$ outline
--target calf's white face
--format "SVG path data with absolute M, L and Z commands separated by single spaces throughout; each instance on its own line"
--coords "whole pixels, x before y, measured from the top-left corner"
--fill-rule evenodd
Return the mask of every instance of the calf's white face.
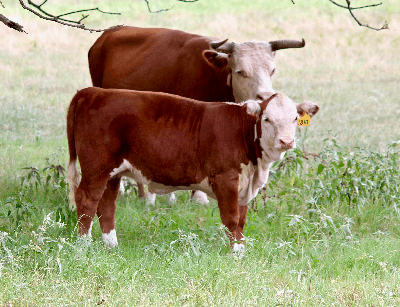
M 275 92 L 272 88 L 272 77 L 277 69 L 274 60 L 275 52 L 272 51 L 269 43 L 265 42 L 247 42 L 239 44 L 235 44 L 234 50 L 228 59 L 228 64 L 232 71 L 232 88 L 236 103 L 252 99 L 261 99 L 261 93 L 266 92 Z
M 278 93 L 269 103 L 259 118 L 262 132 L 260 142 L 262 148 L 271 160 L 277 160 L 281 159 L 286 151 L 296 146 L 295 135 L 298 118 L 307 112 L 310 117 L 314 116 L 320 108 L 314 103 L 306 101 L 300 104 L 295 104 L 291 99 L 280 93 Z

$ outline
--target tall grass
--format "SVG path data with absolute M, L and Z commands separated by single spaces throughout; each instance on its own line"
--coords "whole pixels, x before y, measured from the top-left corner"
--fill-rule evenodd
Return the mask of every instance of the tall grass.
M 84 8 L 100 6 L 104 10 L 122 12 L 122 17 L 92 14 L 88 26 L 102 28 L 116 24 L 174 28 L 239 42 L 247 40 L 306 39 L 306 48 L 297 50 L 282 50 L 275 55 L 279 73 L 274 80 L 275 90 L 284 92 L 295 101 L 311 100 L 319 103 L 321 110 L 309 126 L 298 131 L 299 147 L 271 169 L 269 186 L 251 203 L 244 232 L 246 251 L 241 254 L 232 253 L 220 220 L 216 201 L 205 207 L 191 202 L 189 193 L 180 192 L 176 204 L 169 205 L 166 197 L 161 197 L 153 207 L 137 200 L 135 189 L 118 200 L 117 229 L 120 245 L 117 249 L 109 250 L 103 246 L 97 219 L 93 228 L 93 239 L 76 238 L 76 213 L 68 210 L 67 185 L 63 168 L 67 163 L 65 127 L 65 111 L 76 90 L 91 85 L 87 65 L 87 51 L 98 36 L 40 20 L 19 8 L 18 2 L 5 3 L 4 14 L 23 24 L 30 35 L 17 33 L 5 27 L 0 27 L 3 42 L 0 46 L 0 237 L 0 306 L 93 306 L 190 306 L 194 305 L 283 306 L 399 306 L 399 153 L 400 128 L 396 121 L 400 114 L 398 93 L 399 67 L 399 14 L 394 0 L 384 1 L 382 7 L 356 12 L 363 21 L 378 25 L 387 19 L 391 31 L 376 32 L 358 27 L 346 12 L 324 1 L 248 1 L 215 1 L 203 0 L 190 4 L 167 1 L 150 2 L 154 10 L 175 5 L 168 13 L 150 15 L 143 1 L 112 1 L 101 3 L 85 0 Z M 83 6 L 82 1 L 52 1 L 46 4 L 57 12 Z

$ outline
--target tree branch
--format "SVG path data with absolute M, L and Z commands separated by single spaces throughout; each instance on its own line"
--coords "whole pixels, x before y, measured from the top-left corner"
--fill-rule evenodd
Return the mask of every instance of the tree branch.
M 364 24 L 359 21 L 356 17 L 353 12 L 353 10 L 379 6 L 380 5 L 382 5 L 382 2 L 380 3 L 363 6 L 357 7 L 351 7 L 351 3 L 350 0 L 346 0 L 347 6 L 340 5 L 340 4 L 332 0 L 327 0 L 329 1 L 335 5 L 339 7 L 347 9 L 351 15 L 353 19 L 357 22 L 359 26 L 361 26 L 374 30 L 378 31 L 386 29 L 390 29 L 388 27 L 388 23 L 386 20 L 385 22 L 381 28 L 377 28 L 369 26 L 368 24 Z
M 0 21 L 4 23 L 7 26 L 17 31 L 26 33 L 28 33 L 23 30 L 23 26 L 15 22 L 10 20 L 6 17 L 4 15 L 0 14 Z
M 156 11 L 152 11 L 150 7 L 150 4 L 148 0 L 143 0 L 146 2 L 148 9 L 149 12 L 152 13 L 157 13 L 164 12 L 168 11 L 174 7 L 174 6 L 171 7 L 167 9 L 161 9 Z M 188 1 L 191 2 L 193 1 Z M 195 0 L 197 1 L 199 0 Z M 185 0 L 184 2 L 186 2 Z
M 21 6 L 25 9 L 29 11 L 39 17 L 43 19 L 56 22 L 60 24 L 68 26 L 77 28 L 91 32 L 102 32 L 106 30 L 122 26 L 123 25 L 118 25 L 104 29 L 92 29 L 88 28 L 83 24 L 81 22 L 90 15 L 83 15 L 83 17 L 77 21 L 61 18 L 59 17 L 78 13 L 82 12 L 93 11 L 98 11 L 105 14 L 116 14 L 120 15 L 120 13 L 111 13 L 102 11 L 97 8 L 81 10 L 71 12 L 59 15 L 54 15 L 49 13 L 42 9 L 42 6 L 49 0 L 45 0 L 39 5 L 35 4 L 30 0 L 27 3 L 39 11 L 36 11 L 30 7 L 26 6 L 23 0 L 19 0 Z
M 147 0 L 143 0 L 146 2 L 148 10 L 151 13 L 157 13 L 164 12 L 168 11 L 174 7 L 173 5 L 172 7 L 165 9 L 161 9 L 156 11 L 152 11 L 150 5 L 149 1 Z M 175 0 L 177 1 L 187 3 L 191 3 L 201 1 L 199 0 Z

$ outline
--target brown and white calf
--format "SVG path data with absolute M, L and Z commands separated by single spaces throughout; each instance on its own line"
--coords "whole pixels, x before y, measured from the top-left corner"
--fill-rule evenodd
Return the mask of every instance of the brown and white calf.
M 265 94 L 264 101 L 248 101 L 239 105 L 221 102 L 207 103 L 164 93 L 144 92 L 111 89 L 87 88 L 78 92 L 71 102 L 67 117 L 67 130 L 70 158 L 68 173 L 70 188 L 70 202 L 77 207 L 80 235 L 90 235 L 92 220 L 97 213 L 106 245 L 117 246 L 115 227 L 115 211 L 121 176 L 127 176 L 150 187 L 156 194 L 164 194 L 179 190 L 200 190 L 217 200 L 222 222 L 231 233 L 233 241 L 242 239 L 248 203 L 267 182 L 270 165 L 281 158 L 288 149 L 295 147 L 295 133 L 298 116 L 306 112 L 313 117 L 320 107 L 310 101 L 296 104 L 283 94 Z M 80 182 L 76 164 L 79 158 L 82 175 Z
M 305 47 L 305 41 L 291 40 L 283 40 L 235 43 L 213 38 L 171 29 L 155 28 L 142 28 L 125 26 L 104 31 L 90 49 L 88 56 L 90 73 L 94 87 L 112 88 L 159 92 L 164 92 L 203 101 L 233 101 L 240 103 L 249 99 L 259 99 L 262 92 L 273 92 L 272 85 L 272 79 L 276 69 L 274 58 L 276 51 L 291 48 L 301 48 Z M 203 204 L 209 203 L 204 193 L 198 191 L 193 195 L 193 199 Z M 146 193 L 142 184 L 138 183 L 139 196 L 145 197 Z M 155 200 L 155 195 L 149 192 L 148 199 L 152 204 Z

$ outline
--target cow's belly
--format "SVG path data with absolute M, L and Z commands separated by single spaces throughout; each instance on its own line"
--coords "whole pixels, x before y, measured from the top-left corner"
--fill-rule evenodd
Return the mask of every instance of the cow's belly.
M 160 195 L 170 193 L 179 190 L 197 190 L 201 191 L 205 193 L 210 197 L 216 200 L 216 196 L 212 190 L 211 186 L 210 186 L 208 178 L 206 178 L 201 182 L 196 184 L 192 184 L 188 186 L 169 186 L 154 182 L 150 182 L 148 185 L 151 190 L 155 193 Z
M 116 168 L 110 173 L 110 177 L 117 177 L 124 176 L 129 177 L 133 179 L 137 182 L 147 185 L 154 193 L 161 195 L 171 193 L 175 191 L 182 190 L 198 190 L 202 191 L 212 198 L 216 199 L 216 196 L 212 190 L 207 177 L 202 182 L 189 185 L 190 186 L 170 186 L 155 182 L 147 178 L 143 175 L 141 171 L 136 168 L 125 159 L 122 164 L 117 168 Z
M 238 191 L 239 193 L 238 202 L 240 206 L 247 205 L 251 200 L 257 196 L 259 189 L 263 187 L 267 182 L 269 174 L 269 169 L 272 163 L 265 163 L 263 164 L 261 159 L 258 159 L 258 165 L 254 166 L 251 161 L 248 165 L 241 164 L 242 171 L 239 177 L 239 187 Z

